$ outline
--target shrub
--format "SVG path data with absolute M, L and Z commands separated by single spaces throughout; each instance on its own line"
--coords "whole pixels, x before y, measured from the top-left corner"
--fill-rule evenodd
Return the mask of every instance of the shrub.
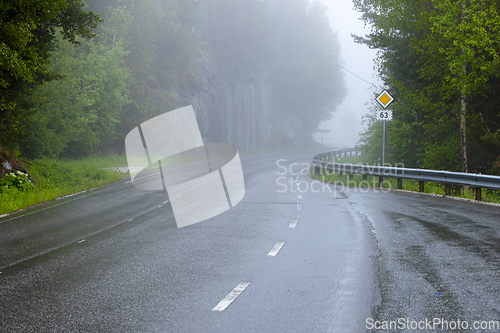
M 34 188 L 34 184 L 29 177 L 28 174 L 18 170 L 14 170 L 16 171 L 8 172 L 5 176 L 0 179 L 0 193 L 5 189 L 16 189 L 20 191 L 25 191 L 30 190 Z

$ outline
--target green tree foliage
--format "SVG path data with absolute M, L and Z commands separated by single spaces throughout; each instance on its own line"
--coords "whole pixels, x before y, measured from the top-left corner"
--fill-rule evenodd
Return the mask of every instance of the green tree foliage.
M 465 133 L 467 136 L 467 151 L 469 158 L 469 170 L 476 172 L 499 172 L 495 169 L 500 153 L 500 146 L 493 144 L 500 133 L 499 113 L 493 109 L 498 101 L 498 76 L 497 72 L 498 64 L 500 18 L 494 0 L 426 0 L 422 1 L 378 0 L 355 0 L 356 7 L 363 13 L 363 19 L 372 26 L 372 33 L 365 38 L 356 37 L 357 41 L 379 50 L 378 68 L 386 84 L 397 98 L 397 102 L 393 103 L 394 121 L 388 124 L 388 150 L 393 153 L 393 162 L 404 163 L 409 166 L 453 170 L 467 170 L 467 162 L 462 160 L 461 146 L 465 148 Z M 375 147 L 376 137 L 371 134 L 378 125 L 372 122 L 362 140 L 367 147 Z M 463 136 L 459 133 L 462 127 L 464 131 Z M 465 121 L 468 125 L 465 132 Z
M 44 1 L 32 0 L 3 0 L 0 5 L 0 140 L 5 144 L 9 145 L 10 141 L 22 135 L 18 122 L 30 114 L 25 111 L 30 108 L 19 104 L 27 103 L 24 99 L 27 85 L 45 81 L 51 78 L 50 73 L 46 73 L 46 66 L 49 58 L 50 52 L 54 50 L 55 31 L 58 27 L 62 30 L 64 38 L 73 43 L 77 43 L 76 36 L 92 37 L 91 30 L 97 26 L 99 18 L 91 12 L 86 12 L 82 10 L 83 4 L 78 0 L 48 0 Z
M 79 41 L 82 45 L 76 50 L 72 45 L 61 38 L 59 42 L 59 48 L 53 53 L 49 70 L 60 78 L 36 87 L 31 91 L 31 97 L 37 111 L 30 119 L 26 126 L 31 135 L 23 142 L 24 151 L 31 156 L 59 156 L 60 154 L 68 156 L 85 156 L 92 152 L 96 146 L 112 144 L 115 139 L 115 125 L 119 121 L 122 108 L 128 101 L 127 85 L 130 76 L 124 62 L 126 54 L 122 47 L 118 44 L 110 46 L 103 44 L 96 45 L 93 41 Z
M 190 96 L 204 88 L 198 84 L 209 66 L 223 77 L 229 77 L 233 83 L 253 84 L 252 77 L 264 71 L 271 75 L 276 104 L 302 120 L 307 131 L 312 132 L 322 120 L 328 119 L 342 100 L 346 90 L 340 66 L 340 47 L 325 15 L 325 9 L 319 1 L 293 0 L 88 0 L 84 11 L 79 0 L 51 0 L 24 7 L 25 2 L 9 0 L 8 4 L 21 13 L 37 8 L 34 13 L 23 15 L 24 23 L 16 23 L 16 30 L 3 29 L 19 40 L 12 44 L 19 48 L 11 52 L 25 63 L 12 61 L 0 76 L 4 87 L 13 93 L 2 100 L 3 110 L 15 110 L 16 119 L 2 124 L 5 130 L 0 133 L 2 140 L 14 138 L 23 153 L 31 157 L 75 157 L 115 150 L 123 150 L 124 137 L 133 128 L 142 122 L 168 110 L 178 107 L 177 96 Z M 7 131 L 23 133 L 25 136 L 6 135 Z M 14 57 L 6 52 L 2 60 Z M 94 12 L 104 19 L 100 24 L 98 19 Z M 14 85 L 22 82 L 22 89 Z

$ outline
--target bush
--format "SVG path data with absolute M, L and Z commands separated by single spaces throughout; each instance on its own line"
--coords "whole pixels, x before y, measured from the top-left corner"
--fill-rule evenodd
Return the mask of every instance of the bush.
M 0 179 L 0 193 L 6 189 L 16 189 L 20 191 L 25 191 L 30 190 L 34 188 L 34 184 L 33 183 L 27 174 L 19 170 L 15 170 L 15 171 L 7 173 L 5 176 Z

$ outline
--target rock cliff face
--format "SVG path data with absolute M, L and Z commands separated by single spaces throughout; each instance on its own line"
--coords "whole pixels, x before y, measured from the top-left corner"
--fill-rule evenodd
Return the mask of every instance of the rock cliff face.
M 270 76 L 266 72 L 254 73 L 249 71 L 224 69 L 213 66 L 208 59 L 203 59 L 198 62 L 200 75 L 192 84 L 188 92 L 183 95 L 176 93 L 180 105 L 193 105 L 204 141 L 209 142 L 220 142 L 231 143 L 241 150 L 245 150 L 274 147 L 299 147 L 310 141 L 310 136 L 304 133 L 302 122 L 294 115 L 289 114 L 275 103 L 273 96 L 273 90 Z

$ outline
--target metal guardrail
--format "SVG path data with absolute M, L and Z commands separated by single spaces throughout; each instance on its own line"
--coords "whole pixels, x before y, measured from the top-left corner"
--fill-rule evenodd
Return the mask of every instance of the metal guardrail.
M 355 147 L 356 148 L 338 149 L 340 150 L 331 151 L 316 155 L 313 159 L 318 159 L 322 160 L 329 159 L 332 157 L 336 158 L 338 156 L 340 159 L 342 156 L 348 156 L 347 154 L 349 153 L 349 156 L 356 156 L 360 155 L 363 153 L 362 149 Z
M 313 161 L 314 172 L 321 172 L 325 170 L 332 172 L 355 174 L 359 174 L 363 175 L 365 180 L 367 175 L 379 176 L 379 186 L 381 186 L 384 177 L 393 178 L 397 178 L 397 188 L 402 189 L 402 179 L 409 179 L 419 181 L 419 191 L 424 193 L 424 182 L 430 182 L 445 183 L 445 195 L 450 195 L 451 191 L 451 185 L 468 186 L 476 188 L 476 200 L 481 201 L 481 188 L 496 190 L 500 190 L 500 177 L 496 176 L 470 173 L 465 173 L 445 171 L 422 169 L 401 168 L 393 167 L 362 165 L 329 162 L 332 157 L 340 156 L 355 152 L 356 156 L 362 151 L 358 148 L 351 148 L 322 153 L 314 156 Z

